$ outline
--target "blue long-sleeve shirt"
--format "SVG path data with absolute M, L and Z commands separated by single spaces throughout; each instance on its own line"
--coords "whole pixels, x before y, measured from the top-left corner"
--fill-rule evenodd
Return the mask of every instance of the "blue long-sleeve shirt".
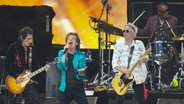
M 57 65 L 58 67 L 61 71 L 61 76 L 59 90 L 62 92 L 64 92 L 66 88 L 67 84 L 66 86 L 66 72 L 68 69 L 68 54 L 66 54 L 66 57 L 65 62 L 62 62 L 62 58 L 64 50 L 60 50 L 58 53 L 58 61 Z M 84 77 L 85 79 L 84 73 L 82 77 L 78 75 L 77 69 L 81 69 L 85 67 L 86 67 L 86 58 L 85 54 L 81 52 L 78 50 L 76 50 L 73 55 L 74 56 L 72 64 L 73 64 L 74 72 L 74 77 L 79 80 L 83 81 Z

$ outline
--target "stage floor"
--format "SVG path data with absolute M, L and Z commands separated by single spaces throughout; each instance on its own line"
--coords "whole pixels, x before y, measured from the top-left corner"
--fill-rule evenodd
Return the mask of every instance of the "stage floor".
M 148 104 L 183 104 L 184 102 L 184 89 L 180 89 L 174 88 L 175 89 L 171 88 L 173 89 L 165 89 L 164 91 L 152 90 L 148 91 L 148 101 L 147 99 Z M 114 104 L 115 102 L 116 94 L 113 89 L 111 89 L 107 91 L 94 92 L 93 90 L 88 90 L 88 94 L 90 94 L 87 96 L 89 104 Z M 124 95 L 125 101 L 123 104 L 138 104 L 137 101 L 134 91 L 131 89 L 129 89 L 127 93 Z M 41 100 L 41 104 L 59 104 L 59 99 L 56 97 L 51 98 L 41 97 L 40 100 Z M 8 104 L 8 95 L 6 91 L 3 91 L 1 94 L 1 101 L 2 99 L 4 103 L 0 102 L 0 104 Z M 78 104 L 74 101 L 73 101 L 69 104 Z

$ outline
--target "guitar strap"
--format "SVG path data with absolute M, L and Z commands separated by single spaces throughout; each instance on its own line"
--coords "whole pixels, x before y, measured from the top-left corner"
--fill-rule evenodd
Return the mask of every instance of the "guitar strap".
M 28 65 L 30 70 L 32 70 L 32 47 L 29 47 L 29 52 Z
M 130 53 L 129 52 L 128 62 L 127 69 L 129 69 L 130 64 L 132 57 L 133 52 L 134 50 L 134 46 L 131 46 Z

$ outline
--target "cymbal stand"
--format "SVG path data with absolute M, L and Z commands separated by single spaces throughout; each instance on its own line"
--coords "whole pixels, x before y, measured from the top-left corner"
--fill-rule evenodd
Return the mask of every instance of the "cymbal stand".
M 184 70 L 183 72 L 184 66 L 184 53 L 183 44 L 183 40 L 181 43 L 181 67 L 179 68 L 180 74 L 179 84 L 179 88 L 180 88 L 182 87 L 181 83 L 182 85 L 182 81 L 184 81 Z M 184 33 L 182 36 L 183 38 Z
M 162 90 L 163 88 L 163 83 L 161 81 L 161 73 L 163 62 L 163 60 L 161 59 L 157 60 L 159 61 L 154 61 L 159 65 L 158 70 L 158 77 L 157 75 L 158 79 L 157 88 L 158 90 Z
M 182 88 L 183 87 L 182 82 L 183 80 L 184 82 L 184 73 L 183 69 L 184 67 L 182 62 L 181 66 L 182 65 L 179 69 L 180 73 L 179 84 L 179 88 Z

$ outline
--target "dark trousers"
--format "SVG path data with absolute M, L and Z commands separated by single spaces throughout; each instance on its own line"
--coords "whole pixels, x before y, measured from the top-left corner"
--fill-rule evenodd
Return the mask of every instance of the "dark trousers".
M 135 84 L 134 82 L 133 87 L 133 88 L 135 92 L 136 96 L 138 100 L 138 103 L 141 104 L 146 104 L 146 101 L 144 95 L 144 83 L 140 84 Z
M 28 98 L 29 102 L 29 104 L 40 104 L 39 97 L 37 92 L 34 86 L 32 85 L 34 84 L 27 84 L 22 94 L 19 94 L 15 95 L 11 93 L 10 92 L 9 99 L 10 104 L 16 104 L 21 102 L 23 98 L 24 99 L 25 97 Z
M 141 84 L 136 85 L 134 81 L 133 86 L 133 88 L 135 93 L 138 100 L 138 103 L 141 104 L 146 104 L 146 101 L 144 97 L 144 84 L 143 83 Z M 116 95 L 116 104 L 123 104 L 124 100 L 124 96 Z
M 73 100 L 74 100 L 78 103 L 76 104 L 88 104 L 87 98 L 85 94 L 85 92 L 82 86 L 77 86 L 79 87 L 67 87 L 65 91 L 66 92 L 61 92 L 60 97 L 60 103 L 58 104 L 68 104 Z

